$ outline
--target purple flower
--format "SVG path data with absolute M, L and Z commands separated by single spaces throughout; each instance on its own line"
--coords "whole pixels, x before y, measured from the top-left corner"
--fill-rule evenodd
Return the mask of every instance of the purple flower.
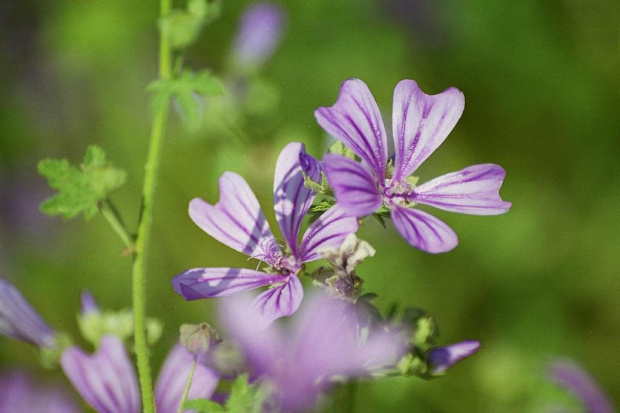
M 99 413 L 139 413 L 141 409 L 137 379 L 131 362 L 121 340 L 113 336 L 106 336 L 101 339 L 99 349 L 91 356 L 74 346 L 64 351 L 61 362 L 64 372 L 85 401 Z M 180 344 L 176 344 L 170 352 L 160 372 L 155 389 L 156 404 L 158 413 L 176 413 L 181 400 L 193 359 L 192 355 Z M 197 364 L 190 389 L 188 399 L 201 398 L 209 398 L 214 392 L 219 380 L 218 375 L 207 367 Z
M 232 172 L 224 173 L 219 180 L 220 200 L 216 205 L 211 205 L 199 198 L 192 200 L 189 207 L 190 217 L 200 228 L 219 241 L 238 251 L 264 262 L 272 268 L 267 272 L 247 269 L 229 268 L 197 268 L 188 270 L 173 278 L 172 283 L 175 292 L 188 300 L 226 296 L 264 286 L 274 286 L 257 297 L 251 306 L 263 317 L 265 325 L 280 317 L 291 315 L 298 309 L 303 297 L 303 289 L 297 274 L 303 264 L 321 258 L 320 250 L 331 247 L 338 247 L 348 234 L 356 232 L 358 226 L 357 219 L 349 216 L 336 205 L 326 212 L 307 229 L 299 243 L 299 234 L 302 221 L 312 203 L 316 193 L 305 186 L 299 160 L 305 149 L 302 143 L 290 143 L 281 152 L 277 161 L 274 182 L 274 207 L 277 221 L 286 244 L 288 253 L 283 252 L 271 231 L 254 193 L 242 177 Z
M 609 399 L 599 387 L 593 378 L 586 373 L 577 364 L 564 360 L 559 360 L 550 364 L 549 369 L 549 376 L 552 381 L 558 384 L 574 395 L 581 401 L 587 412 L 592 413 L 612 413 L 615 411 Z
M 56 333 L 36 312 L 13 285 L 0 278 L 0 334 L 43 348 L 54 348 Z
M 237 66 L 244 68 L 253 68 L 262 65 L 272 56 L 280 41 L 284 22 L 284 11 L 276 5 L 272 4 L 262 4 L 258 3 L 247 8 L 242 17 L 239 29 L 234 44 L 232 51 L 233 60 Z
M 410 176 L 444 141 L 460 117 L 464 107 L 464 97 L 458 89 L 450 88 L 437 95 L 425 95 L 413 80 L 403 80 L 397 86 L 394 93 L 393 118 L 393 132 L 395 151 L 394 169 L 386 167 L 388 159 L 387 138 L 381 116 L 373 96 L 365 83 L 358 79 L 349 79 L 343 83 L 338 100 L 332 107 L 320 107 L 315 113 L 318 123 L 331 135 L 347 146 L 361 159 L 362 163 L 334 154 L 327 154 L 324 159 L 325 172 L 340 205 L 349 213 L 359 217 L 371 214 L 383 205 L 390 211 L 395 227 L 410 245 L 431 253 L 448 252 L 457 245 L 458 239 L 453 230 L 440 220 L 425 212 L 411 207 L 419 203 L 454 212 L 478 215 L 493 215 L 507 212 L 511 204 L 500 199 L 499 190 L 505 176 L 504 168 L 493 164 L 474 165 L 439 177 L 417 187 Z
M 254 376 L 266 379 L 274 385 L 278 402 L 283 411 L 297 411 L 312 408 L 320 392 L 328 389 L 333 383 L 329 380 L 336 376 L 344 377 L 366 376 L 373 369 L 386 367 L 395 363 L 406 350 L 404 335 L 372 330 L 365 340 L 360 339 L 354 307 L 340 300 L 329 299 L 319 294 L 312 297 L 302 312 L 294 319 L 290 329 L 284 330 L 276 324 L 261 330 L 256 314 L 248 309 L 248 304 L 243 298 L 224 301 L 220 311 L 222 322 L 232 339 L 236 341 L 250 366 Z
M 4 372 L 0 377 L 0 412 L 21 413 L 31 413 L 35 412 L 44 413 L 76 413 L 80 411 L 73 396 L 67 389 L 60 386 L 52 385 L 40 385 L 33 382 L 29 375 L 22 371 Z
M 462 342 L 442 347 L 436 347 L 428 351 L 427 361 L 430 367 L 430 373 L 433 375 L 440 375 L 442 374 L 458 362 L 472 355 L 478 351 L 480 347 L 480 342 L 472 340 L 468 340 Z

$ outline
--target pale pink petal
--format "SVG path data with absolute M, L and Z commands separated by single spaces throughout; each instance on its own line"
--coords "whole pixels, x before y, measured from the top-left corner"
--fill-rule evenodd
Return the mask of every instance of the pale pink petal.
M 485 164 L 471 166 L 460 171 L 451 173 L 441 176 L 415 188 L 413 200 L 417 203 L 421 203 L 449 211 L 477 215 L 495 215 L 507 212 L 512 204 L 501 199 L 499 192 L 506 174 L 502 167 L 492 164 Z
M 209 235 L 228 246 L 236 250 L 261 260 L 265 260 L 267 245 L 274 249 L 275 240 L 256 197 L 245 180 L 237 174 L 232 172 L 226 172 L 219 178 L 220 200 L 216 205 L 212 205 L 199 198 L 192 199 L 189 206 L 189 215 L 194 222 Z
M 263 272 L 246 269 L 230 268 L 195 268 L 183 272 L 172 279 L 172 283 L 174 291 L 185 299 L 188 300 L 226 296 L 272 284 L 286 281 L 288 276 L 273 274 L 268 274 Z
M 402 181 L 410 175 L 443 143 L 458 121 L 464 109 L 464 96 L 458 89 L 450 88 L 437 95 L 428 95 L 421 91 L 416 82 L 412 80 L 403 80 L 395 87 L 393 106 L 393 133 L 395 148 L 395 167 L 393 179 L 397 181 Z
M 427 213 L 420 210 L 408 208 L 397 204 L 393 204 L 391 215 L 393 221 L 396 228 L 409 244 L 418 249 L 431 253 L 441 253 L 451 251 L 458 243 L 458 239 L 453 230 L 440 220 Z
M 358 162 L 339 155 L 329 154 L 324 156 L 324 167 L 327 178 L 333 190 L 338 203 L 347 213 L 357 217 L 361 217 L 372 214 L 382 205 L 382 195 L 381 191 L 383 187 L 382 182 L 377 182 L 377 178 L 372 175 L 365 167 Z
M 372 168 L 376 176 L 380 178 L 384 178 L 387 159 L 387 139 L 381 115 L 374 98 L 366 84 L 358 79 L 348 79 L 342 84 L 337 102 L 332 107 L 320 107 L 315 112 L 316 119 L 325 131 L 348 147 Z

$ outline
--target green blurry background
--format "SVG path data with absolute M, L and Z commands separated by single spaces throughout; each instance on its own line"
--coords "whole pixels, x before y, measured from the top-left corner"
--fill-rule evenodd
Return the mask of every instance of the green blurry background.
M 469 338 L 483 342 L 481 351 L 439 380 L 393 379 L 363 385 L 359 411 L 500 412 L 542 411 L 550 404 L 579 405 L 545 380 L 545 363 L 557 356 L 572 358 L 590 372 L 620 407 L 620 276 L 620 189 L 620 42 L 620 4 L 616 0 L 486 1 L 413 0 L 365 1 L 300 0 L 280 3 L 288 13 L 285 34 L 276 54 L 251 81 L 246 101 L 232 112 L 206 106 L 204 126 L 189 133 L 176 115 L 169 122 L 156 200 L 147 289 L 149 314 L 166 322 L 163 338 L 153 350 L 155 371 L 177 335 L 179 323 L 216 320 L 213 302 L 185 302 L 171 291 L 169 280 L 182 270 L 197 266 L 253 266 L 246 257 L 211 239 L 191 222 L 187 214 L 187 201 L 197 196 L 217 202 L 217 178 L 225 169 L 242 173 L 256 192 L 275 231 L 270 195 L 274 165 L 279 150 L 290 140 L 304 141 L 310 153 L 320 157 L 329 141 L 312 116 L 315 108 L 334 104 L 341 81 L 352 76 L 363 79 L 373 91 L 389 128 L 393 87 L 404 78 L 416 79 L 426 93 L 435 93 L 456 85 L 467 96 L 464 115 L 447 141 L 420 169 L 421 181 L 477 163 L 498 163 L 508 171 L 501 196 L 514 204 L 508 215 L 481 217 L 435 212 L 458 232 L 461 242 L 453 252 L 435 257 L 410 248 L 395 232 L 368 220 L 358 234 L 377 248 L 377 255 L 358 269 L 368 290 L 380 294 L 377 303 L 382 310 L 392 302 L 423 307 L 435 315 L 441 328 L 443 345 Z M 157 76 L 157 2 L 106 0 L 6 1 L 0 5 L 1 88 L 0 101 L 0 275 L 12 281 L 55 328 L 77 335 L 75 318 L 82 289 L 89 289 L 106 309 L 130 306 L 130 258 L 121 256 L 122 244 L 100 216 L 66 222 L 41 215 L 37 206 L 52 193 L 35 169 L 39 159 L 66 157 L 78 163 L 89 143 L 102 146 L 116 165 L 129 171 L 128 183 L 112 197 L 131 228 L 136 226 L 151 117 L 146 85 Z M 226 1 L 222 18 L 207 28 L 186 55 L 187 65 L 225 76 L 227 60 L 241 13 L 248 1 Z M 0 367 L 37 367 L 35 355 L 28 346 L 0 337 Z M 63 377 L 45 372 L 50 379 Z

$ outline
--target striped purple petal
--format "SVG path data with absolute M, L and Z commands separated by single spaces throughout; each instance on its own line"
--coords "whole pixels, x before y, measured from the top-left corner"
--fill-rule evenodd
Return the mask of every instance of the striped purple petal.
M 155 388 L 155 395 L 157 410 L 158 413 L 176 413 L 178 410 L 194 357 L 181 344 L 177 343 L 170 351 L 160 371 Z M 199 363 L 196 366 L 188 396 L 188 400 L 196 399 L 200 398 L 205 399 L 209 399 L 214 393 L 219 381 L 219 376 L 215 371 Z
M 350 216 L 337 204 L 336 204 L 316 220 L 306 231 L 302 239 L 301 250 L 302 262 L 308 262 L 323 258 L 320 251 L 326 248 L 339 248 L 348 235 L 357 231 L 358 227 L 358 221 L 356 217 Z
M 348 79 L 342 84 L 337 102 L 332 107 L 320 107 L 315 112 L 316 119 L 325 131 L 348 147 L 371 167 L 377 177 L 384 177 L 387 159 L 387 138 L 381 115 L 374 98 L 366 84 L 358 79 Z
M 281 232 L 294 257 L 299 260 L 298 241 L 301 224 L 317 193 L 305 186 L 299 159 L 301 154 L 305 153 L 305 146 L 300 143 L 293 142 L 284 147 L 277 160 L 274 179 L 274 209 Z
M 485 164 L 471 166 L 460 171 L 451 173 L 441 176 L 415 188 L 414 193 L 414 201 L 449 211 L 477 215 L 495 215 L 507 212 L 512 204 L 501 199 L 499 192 L 506 174 L 505 170 L 500 166 L 492 164 Z
M 324 166 L 326 175 L 329 183 L 332 187 L 338 203 L 346 212 L 357 217 L 362 217 L 371 214 L 381 206 L 382 202 L 382 195 L 380 191 L 383 187 L 381 183 L 377 183 L 377 178 L 372 175 L 370 171 L 358 162 L 342 156 L 333 154 L 327 154 L 324 158 Z
M 113 336 L 104 336 L 101 340 L 99 348 L 94 354 L 88 355 L 75 346 L 70 347 L 63 352 L 61 362 L 63 370 L 78 392 L 90 406 L 100 413 L 138 413 L 140 409 L 140 403 L 137 379 L 131 362 L 121 340 Z
M 549 367 L 549 375 L 552 381 L 558 384 L 576 396 L 582 403 L 586 411 L 592 413 L 611 413 L 615 412 L 614 408 L 606 394 L 602 391 L 594 379 L 573 362 L 563 360 L 559 360 L 552 363 Z
M 420 210 L 408 208 L 397 204 L 392 205 L 391 217 L 396 228 L 401 235 L 411 246 L 430 253 L 443 253 L 452 250 L 458 243 L 458 239 L 453 230 L 440 220 L 427 213 Z
M 180 295 L 186 300 L 192 300 L 225 296 L 230 295 L 275 283 L 283 282 L 287 280 L 288 276 L 273 274 L 267 274 L 263 272 L 254 270 L 233 268 L 195 268 L 183 272 L 172 279 L 172 285 L 175 292 Z
M 264 292 L 255 298 L 252 303 L 252 311 L 254 311 L 260 316 L 260 320 L 261 327 L 266 327 L 278 318 L 291 315 L 297 311 L 300 305 L 304 295 L 302 285 L 298 277 L 294 275 L 290 275 L 288 281 L 284 284 L 278 287 L 272 288 Z
M 395 87 L 393 106 L 393 133 L 395 148 L 395 167 L 393 180 L 402 181 L 412 174 L 444 141 L 457 123 L 464 109 L 464 96 L 457 88 L 450 88 L 437 95 L 428 95 L 421 91 L 416 82 L 412 80 L 403 80 Z
M 36 312 L 13 285 L 0 278 L 0 334 L 40 347 L 54 347 L 56 334 L 52 329 Z
M 232 172 L 226 172 L 219 178 L 220 200 L 216 205 L 211 205 L 199 198 L 192 199 L 189 206 L 189 215 L 196 224 L 208 234 L 222 243 L 238 251 L 260 260 L 265 260 L 266 249 L 276 247 L 275 240 L 256 197 L 245 180 L 237 174 Z

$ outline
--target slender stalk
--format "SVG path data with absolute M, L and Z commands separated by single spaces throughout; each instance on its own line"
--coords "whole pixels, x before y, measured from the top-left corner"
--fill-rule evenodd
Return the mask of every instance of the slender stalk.
M 132 236 L 127 230 L 114 205 L 107 199 L 103 201 L 100 207 L 101 212 L 112 228 L 119 236 L 127 248 L 128 252 L 133 252 L 135 249 L 134 241 Z
M 184 411 L 183 407 L 187 399 L 191 386 L 196 366 L 196 359 L 194 358 L 192 362 L 190 370 L 182 396 L 178 409 L 177 413 L 181 413 Z
M 155 412 L 152 381 L 149 360 L 149 353 L 146 334 L 145 319 L 146 298 L 144 289 L 145 285 L 145 255 L 149 237 L 152 220 L 154 192 L 157 172 L 159 168 L 161 150 L 165 126 L 168 115 L 168 104 L 155 115 L 151 133 L 142 194 L 142 207 L 138 227 L 135 248 L 135 258 L 132 273 L 133 297 L 134 336 L 142 403 L 144 413 L 151 413 Z M 168 38 L 161 34 L 159 52 L 159 78 L 165 80 L 172 78 L 172 51 Z M 172 0 L 160 0 L 160 16 L 165 16 L 170 13 Z

